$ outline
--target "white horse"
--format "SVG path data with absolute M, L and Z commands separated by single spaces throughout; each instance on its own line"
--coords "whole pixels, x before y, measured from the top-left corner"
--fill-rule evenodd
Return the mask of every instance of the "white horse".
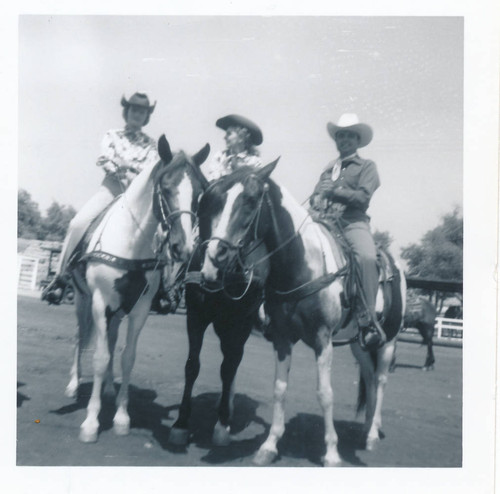
M 122 383 L 116 400 L 117 410 L 113 420 L 115 434 L 126 435 L 130 429 L 130 419 L 127 411 L 129 382 L 135 359 L 137 340 L 150 311 L 151 302 L 159 287 L 164 257 L 161 252 L 166 243 L 173 260 L 186 261 L 193 249 L 193 224 L 198 198 L 207 183 L 198 167 L 205 161 L 210 149 L 208 144 L 191 158 L 181 151 L 173 156 L 166 138 L 162 136 L 157 144 L 161 159 L 157 164 L 142 171 L 133 181 L 128 189 L 97 219 L 87 236 L 80 260 L 71 264 L 78 324 L 78 337 L 70 380 L 65 393 L 69 397 L 76 397 L 81 372 L 80 363 L 82 350 L 88 345 L 91 335 L 95 334 L 96 346 L 93 362 L 94 379 L 86 419 L 81 425 L 79 439 L 84 442 L 96 442 L 99 429 L 98 415 L 101 408 L 101 389 L 104 382 L 104 393 L 115 396 L 112 367 L 114 351 L 120 323 L 124 317 L 128 316 L 128 329 L 125 347 L 121 357 Z
M 253 260 L 254 265 L 264 261 L 269 262 L 269 273 L 265 286 L 266 308 L 271 320 L 271 333 L 276 361 L 273 416 L 269 434 L 253 460 L 259 465 L 268 465 L 278 454 L 277 444 L 285 430 L 284 401 L 287 389 L 293 345 L 300 339 L 314 350 L 317 367 L 317 391 L 324 418 L 326 453 L 324 457 L 324 466 L 337 466 L 342 461 L 337 448 L 338 439 L 333 422 L 333 392 L 331 384 L 331 374 L 333 354 L 333 335 L 341 329 L 345 286 L 343 281 L 347 268 L 335 240 L 324 227 L 314 221 L 308 213 L 287 191 L 268 178 L 275 167 L 275 162 L 259 170 L 242 168 L 236 171 L 224 182 L 227 186 L 221 198 L 224 202 L 212 219 L 212 237 L 207 246 L 202 272 L 205 279 L 211 281 L 220 278 L 240 256 L 240 252 L 253 243 L 263 243 L 267 253 L 259 260 Z M 360 364 L 360 405 L 366 404 L 367 449 L 371 449 L 379 438 L 383 392 L 394 348 L 396 335 L 401 328 L 404 311 L 405 284 L 403 275 L 391 259 L 394 275 L 393 281 L 382 284 L 382 309 L 384 316 L 382 325 L 386 336 L 386 342 L 380 350 L 364 351 L 355 338 L 350 347 Z

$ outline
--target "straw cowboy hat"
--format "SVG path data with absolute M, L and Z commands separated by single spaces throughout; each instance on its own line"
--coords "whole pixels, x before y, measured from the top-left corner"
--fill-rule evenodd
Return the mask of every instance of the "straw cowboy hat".
M 156 101 L 153 105 L 151 105 L 148 97 L 145 93 L 135 92 L 128 101 L 125 97 L 126 96 L 122 96 L 121 105 L 125 108 L 132 106 L 138 106 L 143 107 L 148 109 L 150 114 L 153 112 L 156 105 Z
M 360 139 L 359 143 L 359 147 L 363 147 L 367 145 L 371 142 L 373 135 L 373 129 L 368 125 L 360 122 L 358 116 L 353 113 L 344 113 L 339 119 L 337 125 L 330 122 L 327 123 L 327 130 L 331 137 L 335 140 L 336 133 L 341 130 L 348 130 L 354 132 L 359 135 Z
M 241 127 L 245 128 L 250 132 L 251 140 L 254 145 L 260 145 L 263 141 L 263 137 L 262 133 L 260 129 L 255 123 L 248 119 L 240 115 L 232 114 L 221 118 L 216 121 L 216 126 L 226 131 L 230 127 Z

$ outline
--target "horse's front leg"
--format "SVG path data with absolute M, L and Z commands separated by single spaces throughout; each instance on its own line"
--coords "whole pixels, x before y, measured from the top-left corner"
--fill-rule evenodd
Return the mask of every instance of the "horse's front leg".
M 223 361 L 221 365 L 220 374 L 222 382 L 222 391 L 218 409 L 218 420 L 215 426 L 212 439 L 213 443 L 218 446 L 227 446 L 230 442 L 230 424 L 233 412 L 234 388 L 234 380 L 243 356 L 244 346 L 250 334 L 252 324 L 245 321 L 236 321 L 226 324 L 222 328 L 216 324 L 216 331 L 220 339 L 221 348 L 223 355 Z
M 331 373 L 333 354 L 333 348 L 330 340 L 328 328 L 324 328 L 318 335 L 318 341 L 315 350 L 317 365 L 317 389 L 318 399 L 323 411 L 325 432 L 326 453 L 323 460 L 324 466 L 329 467 L 339 466 L 342 462 L 337 449 L 338 439 L 333 420 L 333 391 L 331 383 Z
M 199 313 L 196 309 L 192 311 L 188 306 L 187 319 L 187 328 L 189 344 L 189 351 L 187 360 L 185 366 L 185 383 L 184 390 L 177 420 L 174 424 L 170 432 L 169 439 L 169 443 L 174 445 L 183 446 L 187 445 L 189 437 L 189 420 L 191 413 L 191 400 L 193 387 L 199 373 L 200 367 L 200 355 L 204 334 L 209 322 L 202 319 Z
M 433 322 L 429 324 L 423 325 L 421 332 L 420 330 L 424 342 L 427 346 L 427 351 L 426 360 L 423 369 L 424 371 L 433 370 L 435 361 L 433 350 L 433 344 L 434 326 Z
M 430 340 L 427 344 L 427 351 L 426 360 L 423 369 L 425 371 L 434 370 L 435 356 L 434 358 L 433 348 L 432 335 Z
M 292 345 L 288 340 L 280 335 L 275 334 L 273 342 L 275 357 L 275 372 L 273 413 L 272 422 L 269 434 L 266 440 L 261 446 L 254 457 L 253 462 L 260 466 L 269 465 L 276 457 L 278 453 L 277 447 L 277 443 L 284 433 L 285 429 L 285 417 L 284 402 L 288 384 L 289 373 L 291 364 L 291 351 Z
M 114 353 L 118 336 L 118 330 L 122 318 L 116 315 L 108 321 L 108 348 L 110 356 L 107 370 L 104 378 L 103 395 L 113 401 L 116 395 L 114 384 L 113 361 L 114 363 Z
M 114 432 L 118 435 L 127 435 L 130 431 L 130 418 L 128 413 L 129 391 L 129 385 L 132 371 L 135 362 L 138 338 L 149 314 L 149 310 L 151 305 L 151 297 L 143 297 L 137 302 L 132 311 L 128 316 L 128 323 L 126 343 L 121 358 L 122 380 L 116 402 L 117 404 L 117 410 L 113 419 L 113 426 Z M 157 290 L 151 290 L 153 294 Z
M 98 432 L 99 426 L 98 417 L 101 407 L 101 398 L 100 396 L 103 380 L 110 358 L 107 340 L 107 320 L 105 314 L 105 305 L 101 292 L 98 290 L 94 292 L 92 306 L 92 312 L 96 333 L 96 347 L 93 360 L 94 379 L 91 396 L 87 408 L 87 415 L 85 421 L 81 424 L 79 437 L 82 442 L 93 442 L 97 441 Z

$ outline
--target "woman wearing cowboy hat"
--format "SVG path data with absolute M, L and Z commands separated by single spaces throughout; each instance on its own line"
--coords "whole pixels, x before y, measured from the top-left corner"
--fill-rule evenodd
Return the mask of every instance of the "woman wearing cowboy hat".
M 240 115 L 232 114 L 221 118 L 216 121 L 216 126 L 226 131 L 225 138 L 226 144 L 226 148 L 215 155 L 213 160 L 207 165 L 204 171 L 206 178 L 210 181 L 216 180 L 232 172 L 233 170 L 242 166 L 251 166 L 260 167 L 262 163 L 259 153 L 256 147 L 263 142 L 263 136 L 261 131 L 255 123 L 248 119 Z
M 156 163 L 159 159 L 156 142 L 142 131 L 142 127 L 148 123 L 156 104 L 150 105 L 149 99 L 146 94 L 137 92 L 128 99 L 121 97 L 122 114 L 126 124 L 123 129 L 109 130 L 104 136 L 101 147 L 101 154 L 97 160 L 97 164 L 105 173 L 105 177 L 96 194 L 89 199 L 71 222 L 64 242 L 56 275 L 53 281 L 42 293 L 42 299 L 46 299 L 50 302 L 60 302 L 65 284 L 65 271 L 72 254 L 92 220 L 111 203 L 116 196 L 124 192 L 137 174 L 150 163 Z
M 369 144 L 374 136 L 371 127 L 359 121 L 357 115 L 346 113 L 341 116 L 337 124 L 329 122 L 327 126 L 328 132 L 336 144 L 340 156 L 328 164 L 323 172 L 311 198 L 312 209 L 320 210 L 327 218 L 330 213 L 338 219 L 345 237 L 353 250 L 360 272 L 361 283 L 365 294 L 367 310 L 358 309 L 358 322 L 365 347 L 377 347 L 384 340 L 375 316 L 375 305 L 378 286 L 378 274 L 376 246 L 370 230 L 370 218 L 366 213 L 373 193 L 381 185 L 375 163 L 358 155 L 357 150 Z

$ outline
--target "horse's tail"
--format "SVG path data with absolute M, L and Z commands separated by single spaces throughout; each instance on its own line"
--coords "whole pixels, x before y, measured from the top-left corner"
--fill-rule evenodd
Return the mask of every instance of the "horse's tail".
M 358 392 L 357 406 L 356 411 L 357 414 L 361 413 L 364 409 L 366 405 L 367 394 L 366 385 L 365 381 L 362 374 L 360 369 L 359 379 Z M 378 354 L 376 350 L 368 352 L 373 363 L 376 372 L 378 359 Z
M 358 414 L 359 414 L 363 411 L 366 405 L 366 384 L 360 372 L 359 380 L 357 405 L 356 412 Z

